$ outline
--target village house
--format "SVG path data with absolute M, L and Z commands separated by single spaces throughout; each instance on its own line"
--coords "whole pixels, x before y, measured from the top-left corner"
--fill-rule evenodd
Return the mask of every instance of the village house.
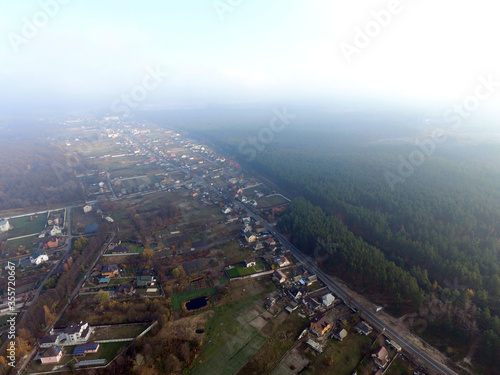
M 59 214 L 51 214 L 47 219 L 47 225 L 50 226 L 55 225 L 59 226 L 63 224 L 63 215 Z
M 340 341 L 342 341 L 347 335 L 348 334 L 346 330 L 344 329 L 338 329 L 333 335 L 334 338 Z
M 306 343 L 306 344 L 314 350 L 319 353 L 321 353 L 323 352 L 323 348 L 322 345 L 315 341 L 311 339 L 308 339 Z
M 325 307 L 329 307 L 334 303 L 335 297 L 330 293 L 326 294 L 322 297 L 322 302 Z
M 57 333 L 53 329 L 41 339 L 40 343 L 40 347 L 44 348 L 48 348 L 57 345 L 71 345 L 80 344 L 86 342 L 93 330 L 90 325 L 86 321 L 86 323 L 81 322 L 73 324 L 67 327 L 61 332 Z
M 1 232 L 5 232 L 12 228 L 8 220 L 1 220 L 0 223 L 0 230 Z
M 155 284 L 156 280 L 153 276 L 139 276 L 136 281 L 137 287 L 142 287 L 147 286 L 147 287 L 156 285 Z
M 117 287 L 116 292 L 118 294 L 129 295 L 133 295 L 135 292 L 135 288 L 130 284 L 122 284 Z
M 302 292 L 295 287 L 292 287 L 288 292 L 289 294 L 296 302 L 302 298 Z
M 310 327 L 311 331 L 317 335 L 317 336 L 321 336 L 323 335 L 331 328 L 332 324 L 328 318 L 324 315 L 322 314 L 318 314 L 311 320 Z
M 51 237 L 52 236 L 56 236 L 61 234 L 62 232 L 60 227 L 56 225 L 54 225 L 52 229 L 51 229 L 49 233 Z
M 119 274 L 119 269 L 117 265 L 116 264 L 112 264 L 110 265 L 106 265 L 102 267 L 101 272 L 101 276 L 104 278 L 108 277 L 111 278 Z
M 311 275 L 306 278 L 306 283 L 308 286 L 312 284 L 318 280 L 316 275 Z
M 279 258 L 277 262 L 277 263 L 280 268 L 283 267 L 287 266 L 291 264 L 289 260 L 285 257 L 284 256 L 280 258 Z
M 245 239 L 247 243 L 252 243 L 256 241 L 256 236 L 252 233 L 247 231 L 246 233 L 245 231 L 244 237 L 245 235 Z
M 388 352 L 386 348 L 382 346 L 379 346 L 371 355 L 372 358 L 377 366 L 383 368 L 386 366 L 389 361 L 389 356 Z
M 282 283 L 284 283 L 287 279 L 286 275 L 282 272 L 278 270 L 276 270 L 273 272 L 272 279 L 281 284 Z
M 253 247 L 254 250 L 256 251 L 260 250 L 264 248 L 263 244 L 261 242 L 257 242 Z
M 256 265 L 256 261 L 252 259 L 253 260 L 244 260 L 242 263 L 243 267 L 246 268 L 255 267 Z
M 62 347 L 58 346 L 52 346 L 46 350 L 41 354 L 40 359 L 42 364 L 47 364 L 58 363 L 62 357 L 64 353 Z
M 34 251 L 29 257 L 31 264 L 38 265 L 45 262 L 49 259 L 47 254 L 43 251 Z
M 355 327 L 356 332 L 360 334 L 362 334 L 366 336 L 370 334 L 373 330 L 373 328 L 364 322 L 359 322 Z
M 130 251 L 128 247 L 121 245 L 114 247 L 111 251 L 112 254 L 125 254 L 130 252 L 128 251 Z
M 45 240 L 44 240 L 43 244 L 43 248 L 48 249 L 50 249 L 55 248 L 59 246 L 59 238 L 57 237 L 52 237 Z

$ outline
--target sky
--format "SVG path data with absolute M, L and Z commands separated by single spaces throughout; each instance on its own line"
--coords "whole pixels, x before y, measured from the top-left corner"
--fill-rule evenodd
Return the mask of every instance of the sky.
M 187 107 L 207 104 L 298 100 L 319 101 L 384 99 L 395 104 L 409 102 L 420 105 L 442 101 L 448 105 L 460 103 L 475 92 L 482 78 L 500 82 L 500 51 L 497 38 L 500 33 L 496 4 L 491 1 L 439 0 L 340 1 L 326 0 L 164 0 L 158 1 L 24 0 L 0 4 L 0 113 L 28 111 L 32 108 L 98 107 L 121 113 L 126 108 Z M 481 108 L 493 108 L 500 103 L 500 88 L 494 85 L 487 99 L 481 99 Z

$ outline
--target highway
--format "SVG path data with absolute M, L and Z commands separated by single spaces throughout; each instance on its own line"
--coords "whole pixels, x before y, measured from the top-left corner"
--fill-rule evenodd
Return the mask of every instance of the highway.
M 317 266 L 314 260 L 304 255 L 284 237 L 271 225 L 261 217 L 240 202 L 235 202 L 252 217 L 258 222 L 262 219 L 264 225 L 268 231 L 274 235 L 285 247 L 290 249 L 291 253 L 301 262 L 305 265 L 321 279 L 335 294 L 346 302 L 350 301 L 351 306 L 357 309 L 370 324 L 381 330 L 384 330 L 386 334 L 394 340 L 416 360 L 432 372 L 447 375 L 459 375 L 442 363 L 436 360 L 431 356 L 408 340 L 402 335 L 381 321 L 375 312 L 375 305 L 373 308 L 373 312 L 356 303 L 350 292 L 347 288 L 339 286 L 334 280 Z

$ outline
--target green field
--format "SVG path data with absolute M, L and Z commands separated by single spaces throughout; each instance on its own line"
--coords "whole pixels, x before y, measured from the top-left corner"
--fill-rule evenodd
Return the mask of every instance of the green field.
M 257 272 L 262 271 L 265 269 L 264 265 L 260 259 L 256 259 L 256 265 L 257 266 L 253 267 L 244 268 L 241 263 L 236 265 L 234 268 L 227 270 L 227 274 L 231 277 L 236 277 L 249 275 Z
M 36 250 L 38 247 L 38 241 L 42 241 L 35 235 L 27 237 L 26 237 L 13 240 L 8 240 L 6 246 L 6 248 L 13 249 L 17 249 L 20 247 L 18 246 L 23 246 L 28 250 Z M 35 241 L 37 242 L 33 244 L 34 240 Z
M 251 298 L 227 304 L 214 309 L 214 317 L 210 319 L 206 326 L 206 330 L 210 343 L 206 343 L 203 348 L 198 361 L 191 370 L 191 374 L 198 375 L 203 375 L 236 374 L 241 367 L 245 365 L 258 351 L 263 346 L 267 339 L 255 328 L 249 325 L 245 320 L 246 310 L 253 304 L 255 300 L 261 298 L 261 294 Z
M 32 234 L 37 234 L 41 232 L 45 227 L 46 222 L 47 218 L 47 212 L 39 216 L 35 221 L 29 222 L 30 216 L 25 216 L 17 218 L 9 219 L 9 222 L 13 229 L 11 229 L 7 232 L 2 235 L 7 236 L 11 238 L 21 236 Z
M 264 197 L 257 199 L 256 200 L 257 203 L 259 208 L 266 208 L 288 203 L 288 201 L 282 197 L 280 196 L 275 195 L 275 196 Z
M 210 295 L 215 293 L 216 289 L 215 287 L 209 287 L 211 288 L 207 288 L 193 291 L 185 293 L 175 294 L 171 297 L 172 305 L 173 309 L 176 310 L 181 311 L 182 309 L 182 302 L 191 299 L 199 297 L 205 295 Z
M 115 278 L 111 279 L 108 285 L 111 286 L 117 286 L 123 284 L 130 283 L 132 284 L 134 280 L 134 278 Z
M 96 327 L 95 332 L 92 337 L 92 341 L 101 340 L 128 338 L 135 338 L 147 328 L 151 324 L 147 323 L 142 323 L 138 324 L 122 325 L 117 325 L 105 327 Z
M 316 356 L 309 369 L 305 371 L 305 374 L 310 375 L 316 374 L 333 373 L 340 375 L 350 375 L 356 368 L 362 358 L 371 345 L 373 340 L 369 337 L 350 332 L 346 338 L 342 342 L 335 340 L 331 340 L 325 349 L 322 354 Z M 325 364 L 325 357 L 333 357 L 333 365 L 329 366 Z

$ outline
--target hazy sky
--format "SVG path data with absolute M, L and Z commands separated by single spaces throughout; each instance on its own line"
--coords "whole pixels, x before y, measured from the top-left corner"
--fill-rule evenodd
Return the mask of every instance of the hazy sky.
M 500 28 L 496 3 L 490 0 L 465 1 L 461 0 L 342 1 L 324 0 L 176 0 L 146 1 L 44 0 L 34 1 L 4 1 L 0 6 L 0 87 L 0 110 L 70 102 L 108 107 L 124 94 L 128 93 L 147 82 L 147 96 L 136 103 L 143 108 L 154 104 L 171 105 L 200 103 L 300 99 L 325 99 L 348 96 L 430 100 L 445 98 L 450 104 L 474 93 L 480 75 L 500 79 L 500 49 L 498 43 Z M 157 82 L 148 77 L 148 66 L 162 71 Z M 499 86 L 486 105 L 499 104 L 500 92 Z M 359 36 L 358 29 L 370 33 L 367 39 Z

